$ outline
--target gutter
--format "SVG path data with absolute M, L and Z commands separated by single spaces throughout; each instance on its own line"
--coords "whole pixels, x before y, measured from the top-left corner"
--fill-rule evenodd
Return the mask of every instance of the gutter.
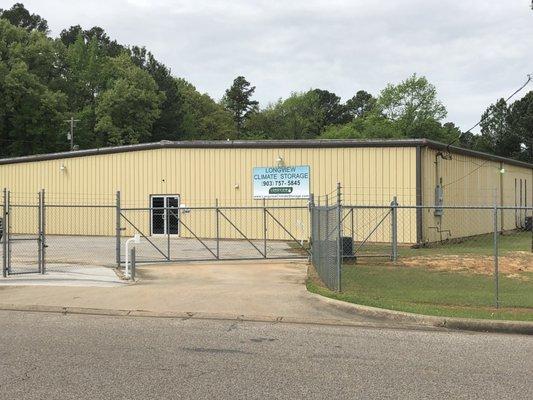
M 376 147 L 426 147 L 446 151 L 448 147 L 446 144 L 426 139 L 373 140 L 333 139 L 315 139 L 311 140 L 267 140 L 247 141 L 243 140 L 229 141 L 203 141 L 199 140 L 189 141 L 168 141 L 164 140 L 159 142 L 109 147 L 26 156 L 0 159 L 0 165 L 61 159 L 138 151 L 173 148 L 194 148 L 227 149 L 246 148 L 255 149 L 278 148 L 353 148 Z M 494 161 L 501 161 L 507 164 L 533 169 L 533 164 L 511 159 L 449 145 L 449 149 L 453 153 L 467 155 Z

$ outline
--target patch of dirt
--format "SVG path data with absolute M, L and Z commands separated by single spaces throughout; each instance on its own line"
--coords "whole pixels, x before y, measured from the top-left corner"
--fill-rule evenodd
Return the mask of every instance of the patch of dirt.
M 489 275 L 492 275 L 494 270 L 494 259 L 492 256 L 470 255 L 439 255 L 437 256 L 421 256 L 400 258 L 398 264 L 409 267 L 423 267 L 441 271 L 458 271 L 471 272 Z M 526 252 L 516 252 L 511 254 L 507 254 L 499 257 L 499 271 L 508 277 L 527 280 L 529 278 L 521 273 L 525 272 L 533 272 L 533 254 Z

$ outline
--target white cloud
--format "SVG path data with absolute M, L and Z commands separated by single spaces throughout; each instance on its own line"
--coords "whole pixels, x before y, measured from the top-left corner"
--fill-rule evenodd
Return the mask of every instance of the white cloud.
M 178 76 L 188 79 L 200 89 L 219 99 L 236 75 L 243 75 L 257 87 L 256 94 L 263 105 L 293 92 L 318 87 L 334 91 L 346 99 L 361 88 L 377 94 L 387 83 L 400 81 L 414 72 L 426 76 L 436 86 L 449 111 L 448 119 L 456 122 L 466 129 L 475 123 L 489 103 L 514 91 L 525 79 L 527 73 L 533 73 L 533 15 L 529 0 L 395 0 L 269 0 L 175 0 L 94 0 L 90 1 L 70 0 L 26 0 L 25 7 L 47 19 L 54 35 L 70 25 L 80 24 L 84 27 L 100 26 L 121 43 L 145 45 Z

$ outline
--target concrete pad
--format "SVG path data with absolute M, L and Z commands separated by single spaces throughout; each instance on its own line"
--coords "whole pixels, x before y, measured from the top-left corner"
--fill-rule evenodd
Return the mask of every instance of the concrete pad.
M 308 262 L 298 260 L 284 261 L 263 260 L 258 261 L 164 264 L 142 266 L 137 269 L 138 282 L 117 287 L 29 286 L 12 286 L 0 285 L 0 305 L 32 305 L 88 308 L 106 310 L 124 310 L 137 311 L 142 310 L 158 313 L 188 312 L 215 315 L 237 315 L 252 316 L 294 318 L 298 320 L 341 320 L 353 322 L 376 321 L 376 319 L 344 311 L 326 304 L 308 293 L 305 286 Z
M 113 269 L 105 267 L 93 266 L 86 266 L 81 269 L 57 271 L 52 270 L 42 274 L 33 273 L 29 274 L 11 275 L 6 278 L 0 278 L 0 286 L 60 286 L 67 287 L 71 286 L 78 287 L 114 287 L 127 285 L 127 282 L 119 278 Z
M 220 259 L 232 259 L 255 258 L 262 260 L 263 256 L 257 249 L 263 249 L 263 240 L 252 240 L 253 245 L 246 240 L 225 240 L 203 239 L 202 243 L 196 239 L 179 237 L 151 236 L 149 242 L 142 237 L 140 244 L 136 245 L 136 258 L 139 263 L 161 262 L 166 260 L 168 254 L 172 260 L 183 262 L 195 260 L 213 261 L 218 247 Z M 60 270 L 82 268 L 86 266 L 101 266 L 114 267 L 116 263 L 116 238 L 109 236 L 81 236 L 47 235 L 46 261 L 48 270 Z M 12 270 L 18 272 L 37 271 L 38 248 L 36 239 L 29 241 L 16 241 L 11 244 L 11 258 Z M 268 240 L 266 250 L 270 258 L 294 258 L 303 255 L 286 241 L 272 241 Z M 125 257 L 125 242 L 130 237 L 121 237 L 122 261 Z M 2 246 L 0 246 L 0 259 L 2 254 Z

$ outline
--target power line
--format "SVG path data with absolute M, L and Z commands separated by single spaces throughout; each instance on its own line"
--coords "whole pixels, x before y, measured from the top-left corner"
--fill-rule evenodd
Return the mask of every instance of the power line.
M 449 149 L 451 145 L 457 141 L 465 134 L 471 132 L 471 130 L 475 128 L 480 125 L 483 121 L 494 113 L 494 111 L 491 111 L 482 117 L 476 124 L 466 131 L 465 132 L 461 132 L 459 136 L 455 139 L 448 143 L 447 148 L 447 152 L 449 152 Z M 509 96 L 505 99 L 506 103 L 517 94 L 521 91 L 530 83 L 533 78 L 532 79 L 532 74 L 528 74 L 526 82 Z
M 488 163 L 488 161 L 486 161 L 481 164 L 477 164 L 479 165 L 474 169 L 470 171 L 470 172 L 459 178 L 453 181 L 442 186 L 444 188 L 454 184 L 466 178 L 471 175 L 475 172 L 480 169 Z

